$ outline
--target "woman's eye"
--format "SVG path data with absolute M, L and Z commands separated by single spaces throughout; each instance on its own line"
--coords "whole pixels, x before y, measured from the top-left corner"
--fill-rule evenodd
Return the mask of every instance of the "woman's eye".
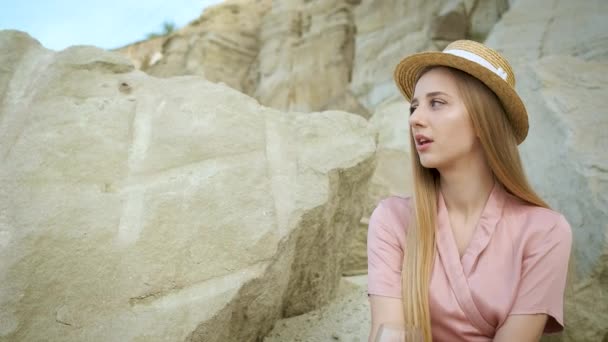
M 417 107 L 418 106 L 410 106 L 410 115 L 413 114 L 413 113 Z
M 439 105 L 443 104 L 443 102 L 435 99 L 434 99 L 429 103 L 431 103 L 431 107 L 435 107 Z

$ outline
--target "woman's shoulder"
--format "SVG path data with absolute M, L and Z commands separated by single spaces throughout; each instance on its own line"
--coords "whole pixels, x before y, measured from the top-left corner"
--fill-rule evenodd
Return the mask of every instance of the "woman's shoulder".
M 380 207 L 391 212 L 401 212 L 405 210 L 409 211 L 411 206 L 413 206 L 413 199 L 411 196 L 399 195 L 394 195 L 382 198 L 378 203 L 377 207 Z
M 413 200 L 411 196 L 404 196 L 394 195 L 383 198 L 379 201 L 370 218 L 370 227 L 379 226 L 398 235 L 404 234 L 409 224 L 413 207 Z
M 558 240 L 570 240 L 572 234 L 570 225 L 564 215 L 558 211 L 548 208 L 532 205 L 524 202 L 518 199 L 513 196 L 509 195 L 509 199 L 506 203 L 505 209 L 508 219 L 508 223 L 510 227 L 518 227 L 522 230 L 520 233 L 531 238 Z

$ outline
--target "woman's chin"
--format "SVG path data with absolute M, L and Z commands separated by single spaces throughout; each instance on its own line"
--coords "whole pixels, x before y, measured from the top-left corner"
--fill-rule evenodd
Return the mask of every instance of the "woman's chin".
M 438 164 L 436 161 L 428 159 L 429 158 L 420 158 L 420 164 L 425 168 L 431 169 L 432 168 L 437 168 Z

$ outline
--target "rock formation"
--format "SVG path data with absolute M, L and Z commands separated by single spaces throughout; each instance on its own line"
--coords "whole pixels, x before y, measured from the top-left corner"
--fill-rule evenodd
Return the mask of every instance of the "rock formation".
M 196 75 L 201 76 L 212 82 L 223 82 L 231 87 L 247 94 L 251 94 L 256 86 L 250 78 L 256 76 L 256 70 L 250 70 L 255 64 L 260 49 L 259 32 L 265 13 L 270 9 L 271 0 L 231 0 L 206 9 L 198 19 L 169 36 L 133 44 L 117 50 L 127 55 L 137 67 L 154 76 L 165 77 L 180 75 Z
M 58 52 L 46 50 L 24 33 L 3 30 L 0 34 L 0 95 L 1 149 L 0 192 L 0 341 L 254 341 L 269 331 L 277 319 L 313 310 L 330 301 L 336 294 L 346 244 L 362 214 L 362 202 L 374 165 L 375 139 L 364 118 L 343 112 L 287 113 L 263 107 L 254 100 L 226 86 L 217 85 L 194 76 L 159 79 L 136 70 L 123 56 L 91 47 L 74 47 Z
M 261 47 L 258 59 L 259 81 L 254 95 L 263 104 L 276 108 L 309 111 L 328 107 L 332 101 L 343 96 L 350 81 L 354 55 L 354 41 L 355 33 L 354 18 L 352 14 L 353 0 L 317 0 L 311 1 L 289 0 L 273 3 L 272 10 L 264 17 L 261 32 Z
M 357 277 L 347 277 L 342 280 L 336 299 L 328 305 L 300 316 L 279 320 L 270 334 L 265 338 L 263 342 L 284 342 L 288 341 L 317 342 L 337 341 L 364 342 L 368 340 L 370 321 L 370 312 L 366 292 L 367 277 L 362 275 Z
M 330 109 L 346 110 L 368 117 L 380 103 L 392 95 L 392 68 L 403 55 L 423 50 L 443 48 L 449 41 L 464 38 L 483 39 L 509 5 L 507 0 L 482 1 L 478 0 L 407 1 L 383 0 L 290 0 L 269 2 L 271 0 L 231 0 L 207 9 L 198 20 L 168 37 L 131 45 L 118 50 L 128 55 L 142 70 L 151 74 L 164 77 L 189 74 L 200 75 L 214 82 L 221 82 L 252 96 L 265 105 L 282 110 L 312 111 Z
M 253 96 L 263 104 L 281 110 L 311 111 L 333 109 L 349 110 L 368 117 L 369 111 L 358 102 L 347 88 L 353 67 L 355 30 L 352 8 L 359 0 L 291 0 L 272 3 L 268 0 L 232 0 L 206 10 L 200 18 L 181 30 L 164 39 L 159 49 L 158 41 L 143 42 L 125 47 L 118 51 L 126 54 L 143 70 L 153 75 L 164 77 L 190 74 L 202 76 L 213 82 L 223 82 L 232 87 Z

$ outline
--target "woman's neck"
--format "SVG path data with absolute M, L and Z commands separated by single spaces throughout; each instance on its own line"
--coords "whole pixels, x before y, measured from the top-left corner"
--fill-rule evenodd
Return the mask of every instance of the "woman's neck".
M 443 169 L 439 170 L 440 176 L 440 187 L 447 209 L 451 212 L 468 218 L 479 214 L 483 208 L 495 184 L 495 180 L 490 168 L 485 161 L 469 162 L 465 163 L 461 163 L 460 167 L 454 167 L 447 170 Z

